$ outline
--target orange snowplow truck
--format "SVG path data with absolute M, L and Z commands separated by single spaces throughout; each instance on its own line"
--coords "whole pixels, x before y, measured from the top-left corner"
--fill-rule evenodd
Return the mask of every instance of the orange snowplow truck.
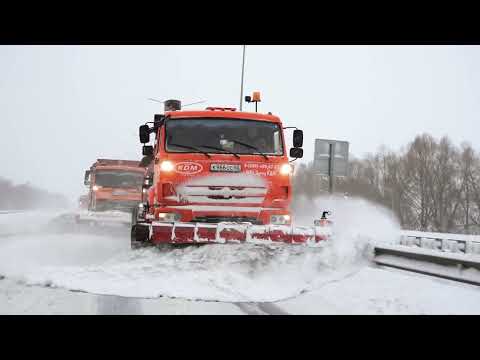
M 139 127 L 140 142 L 144 144 L 143 149 L 145 164 L 152 163 L 150 175 L 146 177 L 144 187 L 148 189 L 144 200 L 134 212 L 132 226 L 132 248 L 146 243 L 157 244 L 207 243 L 280 241 L 292 243 L 317 242 L 326 238 L 315 233 L 315 228 L 292 228 L 289 206 L 292 198 L 291 179 L 293 168 L 287 155 L 282 122 L 280 118 L 270 113 L 266 114 L 238 111 L 234 108 L 209 107 L 200 111 L 182 111 L 180 100 L 167 100 L 165 104 L 165 113 L 154 115 L 154 121 Z M 302 158 L 303 132 L 297 129 L 293 133 L 293 146 L 290 150 L 290 158 Z M 155 134 L 154 146 L 144 145 L 150 142 L 150 134 Z
M 88 201 L 88 211 L 103 211 L 116 210 L 130 212 L 142 201 L 142 185 L 144 182 L 145 172 L 145 168 L 139 167 L 140 161 L 103 159 L 98 159 L 85 173 L 84 184 L 89 186 Z

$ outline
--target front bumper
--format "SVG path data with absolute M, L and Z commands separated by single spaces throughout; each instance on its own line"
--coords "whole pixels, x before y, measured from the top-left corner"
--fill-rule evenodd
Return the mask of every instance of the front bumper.
M 270 223 L 272 215 L 287 215 L 290 217 L 290 213 L 288 209 L 276 208 L 222 206 L 186 205 L 184 206 L 173 206 L 158 208 L 155 209 L 155 220 L 160 213 L 176 213 L 180 215 L 180 222 L 187 222 L 212 223 L 229 222 L 246 222 L 258 225 L 265 225 Z M 290 218 L 285 224 L 286 225 L 292 224 Z

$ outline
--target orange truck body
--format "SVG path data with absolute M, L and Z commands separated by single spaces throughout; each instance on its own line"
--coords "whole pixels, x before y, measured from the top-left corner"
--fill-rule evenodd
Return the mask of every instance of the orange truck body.
M 200 152 L 169 152 L 166 148 L 166 126 L 162 125 L 158 130 L 154 150 L 153 183 L 148 192 L 148 218 L 153 221 L 161 220 L 160 215 L 166 213 L 173 213 L 177 216 L 176 221 L 218 223 L 224 221 L 240 222 L 247 221 L 253 224 L 270 224 L 273 215 L 281 215 L 286 219 L 284 224 L 291 224 L 289 207 L 292 197 L 291 171 L 283 174 L 280 168 L 288 166 L 293 170 L 289 163 L 281 119 L 275 115 L 258 113 L 231 111 L 234 109 L 209 108 L 201 111 L 165 111 L 166 122 L 170 121 L 194 119 L 225 119 L 231 121 L 244 120 L 266 122 L 277 125 L 279 130 L 278 140 L 282 150 L 282 154 L 268 155 L 268 159 L 259 154 L 241 154 L 237 156 L 227 153 L 212 152 L 208 151 L 209 157 Z M 238 171 L 234 174 L 222 170 L 234 165 Z M 174 167 L 166 169 L 163 163 L 167 161 Z
M 130 211 L 138 205 L 142 200 L 142 186 L 146 169 L 139 166 L 140 161 L 105 159 L 98 159 L 85 174 L 85 184 L 89 185 L 88 200 L 88 210 L 93 211 L 102 211 L 111 210 Z

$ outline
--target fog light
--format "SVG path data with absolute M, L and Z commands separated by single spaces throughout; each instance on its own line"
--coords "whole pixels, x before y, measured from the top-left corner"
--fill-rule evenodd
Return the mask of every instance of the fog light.
M 290 215 L 272 215 L 270 218 L 270 223 L 276 225 L 281 225 L 288 224 L 290 220 Z
M 181 215 L 177 213 L 159 213 L 158 216 L 158 220 L 164 222 L 173 222 L 180 221 L 181 217 Z

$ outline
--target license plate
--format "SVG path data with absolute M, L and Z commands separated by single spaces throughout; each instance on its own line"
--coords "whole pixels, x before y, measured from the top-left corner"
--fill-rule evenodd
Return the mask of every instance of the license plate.
M 239 164 L 211 164 L 210 169 L 210 171 L 215 172 L 240 172 L 241 170 L 241 165 Z
M 114 195 L 127 195 L 128 193 L 127 191 L 121 190 L 115 190 L 111 193 Z

